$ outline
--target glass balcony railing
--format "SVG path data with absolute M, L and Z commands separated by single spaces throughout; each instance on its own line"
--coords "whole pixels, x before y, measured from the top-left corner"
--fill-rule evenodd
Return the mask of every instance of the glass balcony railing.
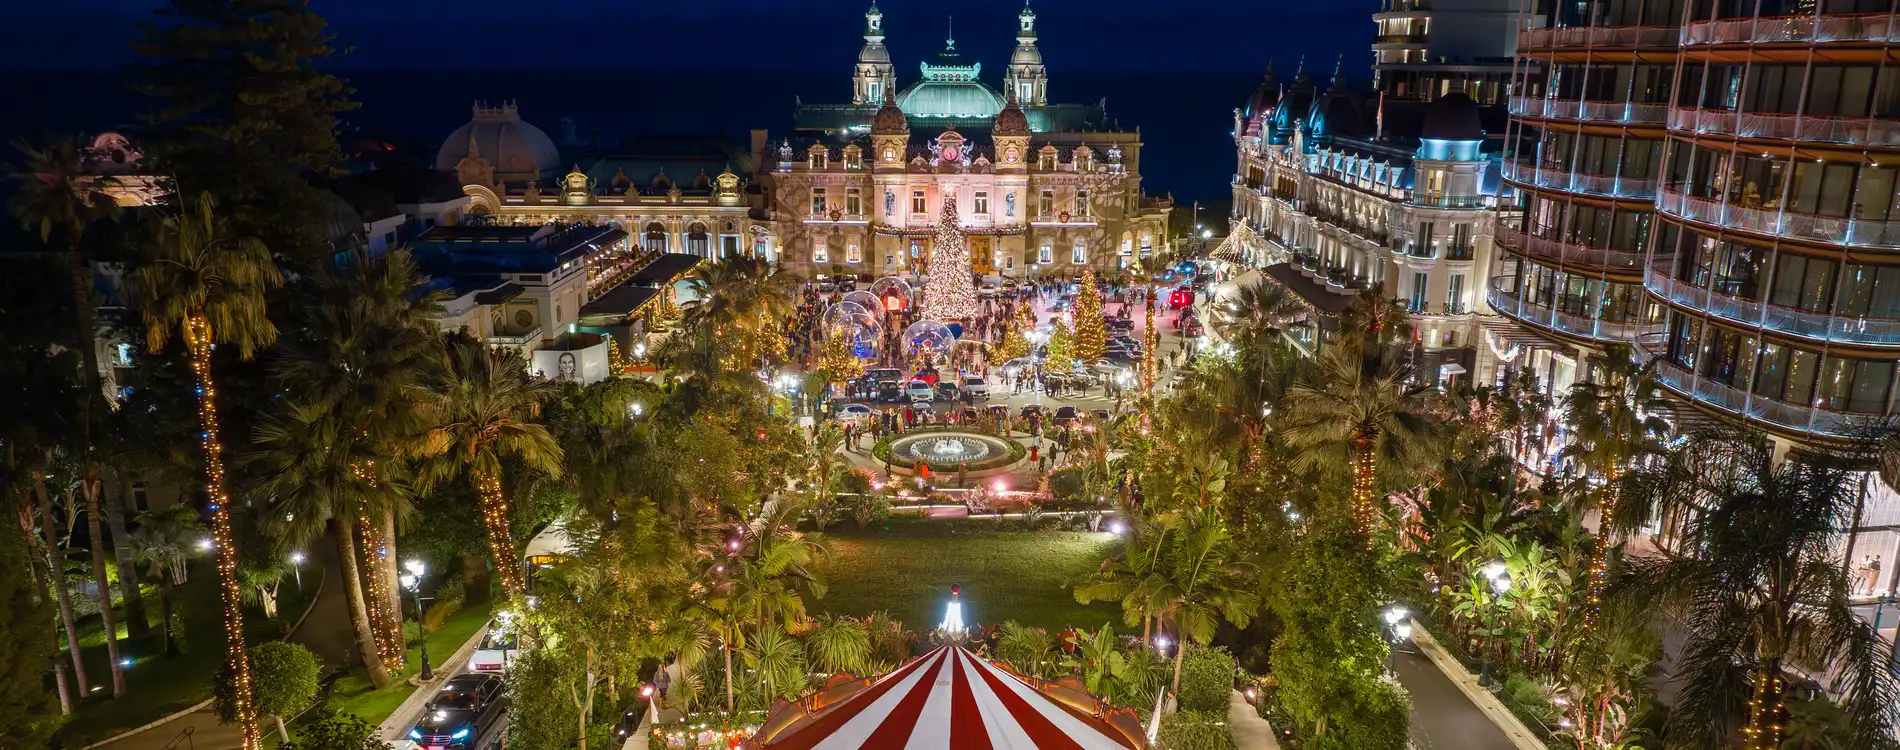
M 1676 47 L 1680 36 L 1680 30 L 1673 26 L 1570 26 L 1555 28 L 1528 29 L 1519 32 L 1518 45 L 1520 50 L 1539 48 L 1587 46 L 1632 47 Z
M 1644 286 L 1652 294 L 1673 304 L 1747 325 L 1817 341 L 1869 345 L 1900 345 L 1900 320 L 1836 315 L 1803 310 L 1730 295 L 1716 290 L 1699 288 L 1673 278 L 1650 267 L 1645 271 Z
M 1757 207 L 1728 204 L 1721 200 L 1688 196 L 1675 189 L 1665 187 L 1657 191 L 1657 208 L 1667 214 L 1700 223 L 1776 236 L 1850 245 L 1900 247 L 1900 221 L 1856 219 L 1789 212 L 1779 208 Z
M 1530 235 L 1512 227 L 1500 226 L 1496 230 L 1497 242 L 1508 250 L 1525 256 L 1552 261 L 1569 266 L 1588 266 L 1613 270 L 1636 271 L 1643 267 L 1643 253 L 1601 249 Z
M 1578 173 L 1563 169 L 1512 160 L 1502 161 L 1502 174 L 1505 179 L 1523 184 L 1569 192 L 1617 198 L 1650 199 L 1656 195 L 1657 179 L 1650 177 L 1635 177 Z
M 1509 277 L 1494 280 L 1487 294 L 1488 302 L 1498 313 L 1522 322 L 1548 329 L 1604 341 L 1632 341 L 1640 327 L 1636 324 L 1605 321 L 1588 316 L 1575 314 L 1544 305 L 1528 302 L 1503 291 L 1501 283 Z
M 1694 22 L 1682 27 L 1681 45 L 1718 44 L 1772 44 L 1834 42 L 1883 42 L 1900 41 L 1900 14 L 1874 13 L 1875 14 L 1741 18 Z
M 1878 146 L 1900 146 L 1900 119 L 1881 117 L 1826 117 L 1776 113 L 1759 113 L 1675 107 L 1669 111 L 1669 127 L 1674 130 L 1745 137 Z
M 1512 96 L 1509 102 L 1510 113 L 1514 115 L 1552 119 L 1634 124 L 1662 124 L 1666 118 L 1668 105 L 1660 103 L 1585 101 L 1522 96 Z
M 1850 437 L 1867 434 L 1886 419 L 1882 415 L 1846 413 L 1788 403 L 1757 395 L 1699 375 L 1678 365 L 1661 355 L 1654 342 L 1645 341 L 1643 345 L 1655 360 L 1658 379 L 1668 388 L 1691 400 L 1750 419 L 1806 433 L 1838 437 Z

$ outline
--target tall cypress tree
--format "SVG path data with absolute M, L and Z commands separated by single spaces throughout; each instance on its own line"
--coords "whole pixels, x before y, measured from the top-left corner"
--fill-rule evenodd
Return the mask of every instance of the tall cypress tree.
M 306 261 L 329 253 L 322 226 L 326 202 L 307 177 L 328 171 L 343 159 L 337 139 L 338 115 L 357 106 L 345 81 L 317 67 L 339 52 L 325 20 L 300 0 L 171 0 L 157 11 L 158 19 L 140 24 L 143 38 L 132 47 L 153 59 L 129 72 L 132 88 L 153 98 L 146 143 L 182 196 L 210 191 L 234 224 L 237 235 L 258 237 L 276 254 Z

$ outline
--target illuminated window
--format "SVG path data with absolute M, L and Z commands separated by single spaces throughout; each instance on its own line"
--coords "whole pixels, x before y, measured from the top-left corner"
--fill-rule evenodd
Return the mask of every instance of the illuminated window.
M 1085 246 L 1082 242 L 1078 241 L 1072 248 L 1072 262 L 1075 264 L 1084 264 L 1087 262 Z
M 813 188 L 811 196 L 811 215 L 821 217 L 826 214 L 827 208 L 826 188 Z
M 1133 249 L 1133 240 L 1130 238 L 1124 238 L 1122 241 L 1120 253 L 1123 256 L 1128 256 L 1132 255 Z
M 846 262 L 854 264 L 862 262 L 860 246 L 854 242 L 847 244 L 847 249 Z
M 1082 218 L 1087 219 L 1090 215 L 1090 192 L 1087 190 L 1078 190 L 1076 194 L 1075 203 L 1075 214 L 1077 218 Z
M 1041 192 L 1038 207 L 1038 215 L 1042 217 L 1047 217 L 1052 216 L 1055 212 L 1055 195 L 1053 189 L 1045 189 Z
M 862 200 L 860 188 L 847 188 L 846 195 L 845 211 L 846 215 L 855 217 L 862 215 Z
M 814 242 L 812 254 L 812 262 L 817 263 L 828 263 L 828 249 L 822 240 Z
M 973 196 L 973 212 L 978 215 L 987 215 L 990 213 L 989 202 L 989 193 L 986 191 L 976 191 Z
M 1053 252 L 1051 244 L 1046 242 L 1039 247 L 1038 262 L 1041 264 L 1049 264 L 1053 263 Z
M 913 190 L 911 194 L 911 213 L 915 215 L 922 215 L 927 213 L 927 204 L 925 190 Z

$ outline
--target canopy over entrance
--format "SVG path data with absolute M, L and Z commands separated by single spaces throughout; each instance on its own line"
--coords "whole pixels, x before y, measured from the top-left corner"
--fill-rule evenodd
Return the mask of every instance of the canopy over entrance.
M 1147 747 L 1137 716 L 1128 708 L 1112 710 L 1092 697 L 1071 679 L 1056 683 L 1032 682 L 955 646 L 943 646 L 876 680 L 836 677 L 824 690 L 773 711 L 754 739 L 759 750 L 857 750 L 861 749 L 950 750 L 1141 750 Z

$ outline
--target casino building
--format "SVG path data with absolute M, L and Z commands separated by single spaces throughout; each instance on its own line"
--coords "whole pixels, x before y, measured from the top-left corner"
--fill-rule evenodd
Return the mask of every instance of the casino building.
M 1051 104 L 1034 11 L 1025 5 L 1014 26 L 1016 45 L 1004 72 L 1001 92 L 983 80 L 983 63 L 964 59 L 951 37 L 937 58 L 919 63 L 919 78 L 904 86 L 887 43 L 882 13 L 874 4 L 864 17 L 863 44 L 853 69 L 849 103 L 797 104 L 792 137 L 781 138 L 764 158 L 772 234 L 784 266 L 802 275 L 849 274 L 876 276 L 917 272 L 930 251 L 931 233 L 945 201 L 954 201 L 968 240 L 973 270 L 987 276 L 1026 278 L 1074 276 L 1085 266 L 1109 275 L 1167 252 L 1170 201 L 1141 193 L 1141 135 L 1109 126 L 1104 105 Z

